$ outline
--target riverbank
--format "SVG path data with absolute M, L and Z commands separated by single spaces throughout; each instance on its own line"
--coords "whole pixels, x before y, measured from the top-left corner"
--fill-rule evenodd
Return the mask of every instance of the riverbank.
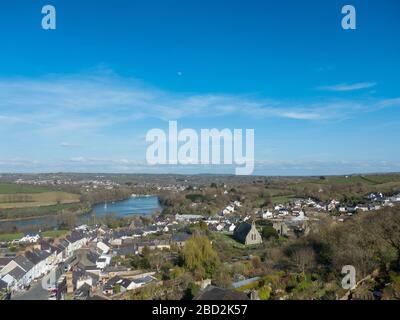
M 74 223 L 75 225 L 84 224 L 89 224 L 96 220 L 105 218 L 111 216 L 114 218 L 123 218 L 136 215 L 150 215 L 161 209 L 158 196 L 146 195 L 143 196 L 131 196 L 125 200 L 115 201 L 105 204 L 105 202 L 99 203 L 97 205 L 91 206 L 86 205 L 84 208 L 82 203 L 80 210 L 74 212 L 58 211 L 52 214 L 36 216 L 23 217 L 4 219 L 0 219 L 0 233 L 12 233 L 13 231 L 24 232 L 36 230 L 51 230 L 60 226 L 60 218 L 65 218 L 72 214 L 71 220 L 76 219 Z

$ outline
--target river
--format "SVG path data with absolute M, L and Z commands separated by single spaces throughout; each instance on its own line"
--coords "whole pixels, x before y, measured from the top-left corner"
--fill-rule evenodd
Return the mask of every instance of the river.
M 158 197 L 156 196 L 136 196 L 125 200 L 112 202 L 102 203 L 94 206 L 91 212 L 84 215 L 79 216 L 78 219 L 79 224 L 85 224 L 95 219 L 102 218 L 108 215 L 112 215 L 118 218 L 122 218 L 137 215 L 149 215 L 161 209 Z M 18 230 L 29 231 L 36 231 L 42 228 L 54 228 L 58 226 L 57 216 L 47 216 L 45 217 L 38 217 L 21 220 L 11 220 L 4 222 L 0 222 L 0 231 L 10 231 L 15 226 Z

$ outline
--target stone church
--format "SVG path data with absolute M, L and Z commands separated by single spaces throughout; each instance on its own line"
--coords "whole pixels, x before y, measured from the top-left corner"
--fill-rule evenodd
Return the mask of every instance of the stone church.
M 234 231 L 234 238 L 238 241 L 246 245 L 251 245 L 258 244 L 262 243 L 262 238 L 255 225 L 254 220 L 251 224 L 246 222 L 243 222 L 236 227 Z

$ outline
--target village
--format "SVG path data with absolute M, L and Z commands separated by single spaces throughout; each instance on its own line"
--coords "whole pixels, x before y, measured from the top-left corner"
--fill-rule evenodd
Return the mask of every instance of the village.
M 88 225 L 81 225 L 75 228 L 65 236 L 56 238 L 42 237 L 40 232 L 35 234 L 25 234 L 22 238 L 2 243 L 0 254 L 0 291 L 10 299 L 28 299 L 34 294 L 35 299 L 53 300 L 70 299 L 84 300 L 89 299 L 117 299 L 129 292 L 137 292 L 149 285 L 162 286 L 163 282 L 160 270 L 160 261 L 146 267 L 127 265 L 124 261 L 133 257 L 142 257 L 152 251 L 162 252 L 162 260 L 166 257 L 173 259 L 177 252 L 185 247 L 185 243 L 193 236 L 191 227 L 201 224 L 209 233 L 229 235 L 238 243 L 245 246 L 257 246 L 263 242 L 262 226 L 272 226 L 277 237 L 297 238 L 307 235 L 312 227 L 312 222 L 323 216 L 328 216 L 339 224 L 357 214 L 364 214 L 400 203 L 400 194 L 387 197 L 378 192 L 369 194 L 362 203 L 347 205 L 335 200 L 323 202 L 310 199 L 297 198 L 285 204 L 277 204 L 255 210 L 245 215 L 236 214 L 242 206 L 241 201 L 233 201 L 215 215 L 207 216 L 193 214 L 155 215 L 150 219 L 135 218 L 130 220 L 128 225 L 115 228 L 111 228 L 104 224 Z M 227 294 L 233 290 L 219 288 L 213 285 L 210 279 L 204 279 L 197 283 L 201 289 L 200 298 L 212 297 L 218 290 L 222 290 L 220 294 Z M 253 280 L 241 278 L 236 284 L 232 283 L 234 289 L 247 284 Z M 241 298 L 250 298 L 251 296 L 242 295 Z M 11 247 L 19 249 L 10 251 Z

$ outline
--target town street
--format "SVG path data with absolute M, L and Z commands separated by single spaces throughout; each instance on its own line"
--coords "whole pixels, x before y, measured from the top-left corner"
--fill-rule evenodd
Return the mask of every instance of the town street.
M 42 283 L 46 283 L 48 287 L 56 287 L 57 281 L 63 273 L 63 265 L 56 267 L 56 275 L 55 280 L 51 279 L 51 272 L 46 275 L 41 279 L 31 285 L 31 287 L 28 291 L 24 291 L 11 296 L 11 300 L 48 300 L 50 292 L 48 290 L 44 289 Z

